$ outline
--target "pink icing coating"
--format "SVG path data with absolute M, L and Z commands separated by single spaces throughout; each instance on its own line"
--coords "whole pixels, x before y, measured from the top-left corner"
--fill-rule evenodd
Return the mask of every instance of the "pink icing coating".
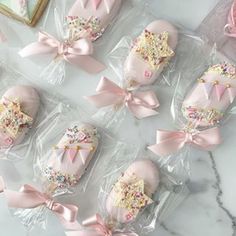
M 97 5 L 97 9 L 94 8 L 94 0 L 77 0 L 74 4 L 70 10 L 68 14 L 69 18 L 70 16 L 74 17 L 75 16 L 80 17 L 85 19 L 89 19 L 93 17 L 97 18 L 100 22 L 100 26 L 103 31 L 104 31 L 111 22 L 113 19 L 117 14 L 120 8 L 122 1 L 123 0 L 102 0 L 98 2 L 101 2 Z M 106 1 L 109 5 L 109 7 L 110 11 L 109 12 L 106 6 Z M 84 2 L 84 4 L 81 3 Z
M 149 160 L 138 160 L 140 161 L 136 161 L 128 167 L 128 168 L 124 173 L 123 180 L 127 183 L 129 183 L 131 179 L 131 176 L 134 175 L 138 178 L 144 180 L 145 186 L 145 194 L 149 196 L 150 197 L 152 197 L 152 195 L 157 189 L 159 185 L 160 181 L 159 171 L 155 163 Z M 126 209 L 117 207 L 114 202 L 117 194 L 113 188 L 110 193 L 107 199 L 106 204 L 106 208 L 109 215 L 115 220 L 121 223 L 127 223 L 135 219 L 131 218 L 133 219 L 127 219 L 127 214 L 130 212 Z
M 151 68 L 149 64 L 140 57 L 135 50 L 132 49 L 129 54 L 126 60 L 124 67 L 125 74 L 125 78 L 127 82 L 131 81 L 135 81 L 136 82 L 140 85 L 144 85 L 151 84 L 156 80 L 163 70 L 165 66 L 163 62 L 161 66 L 160 66 L 158 70 Z M 158 34 L 163 33 L 164 31 L 169 33 L 168 44 L 173 51 L 174 51 L 177 45 L 178 39 L 178 34 L 177 30 L 173 25 L 168 22 L 164 20 L 158 20 L 149 24 L 145 29 L 153 33 Z
M 80 178 L 84 173 L 95 153 L 97 149 L 98 145 L 98 141 L 97 130 L 93 126 L 86 124 L 78 125 L 74 123 L 66 132 L 61 139 L 57 145 L 57 148 L 61 148 L 63 149 L 66 145 L 68 148 L 68 150 L 64 152 L 63 158 L 61 159 L 59 154 L 54 149 L 47 163 L 47 168 L 50 168 L 52 172 L 58 173 L 57 176 L 61 175 L 65 176 L 68 175 L 73 176 L 74 181 L 70 182 L 71 181 L 61 181 L 61 184 L 66 185 L 73 185 L 77 183 Z M 88 151 L 87 155 L 85 159 L 83 159 L 80 152 L 77 152 L 72 161 L 71 156 L 69 149 L 74 150 L 79 144 L 80 150 Z M 72 130 L 75 126 L 80 133 L 81 131 L 80 140 L 72 138 L 69 135 L 73 133 L 67 131 L 70 129 Z M 60 181 L 54 179 L 55 175 L 52 179 L 51 172 L 45 174 L 53 181 L 60 183 Z M 77 135 L 72 137 L 78 137 Z
M 36 116 L 39 108 L 40 103 L 40 99 L 38 94 L 36 90 L 32 87 L 28 86 L 14 86 L 6 91 L 2 97 L 1 101 L 0 102 L 3 103 L 8 104 L 10 99 L 10 101 L 12 101 L 17 98 L 20 103 L 22 111 L 29 116 L 34 119 L 35 119 Z M 28 129 L 29 128 L 25 127 L 19 133 L 16 138 L 9 137 L 9 136 L 4 130 L 0 130 L 0 147 L 2 148 L 6 148 L 12 145 L 16 145 L 21 143 L 27 133 Z
M 216 71 L 212 70 L 207 71 L 201 78 L 204 82 L 198 81 L 194 86 L 192 90 L 188 94 L 185 99 L 183 103 L 183 113 L 186 118 L 197 126 L 205 126 L 214 125 L 220 121 L 228 107 L 230 106 L 233 101 L 230 98 L 229 89 L 234 97 L 236 94 L 236 83 L 235 70 L 234 66 L 228 64 L 222 64 L 223 67 L 228 68 L 228 71 L 231 72 L 234 77 L 230 77 L 224 74 L 222 74 Z M 222 89 L 222 95 L 219 101 L 218 95 L 217 97 L 217 89 L 215 84 L 216 80 L 219 85 Z M 196 109 L 203 109 L 209 112 L 207 117 L 204 113 L 194 111 Z M 211 111 L 216 110 L 220 115 L 214 118 Z M 227 85 L 230 85 L 230 88 L 227 89 Z M 205 85 L 209 92 L 207 93 L 207 89 L 204 88 Z M 221 91 L 221 88 L 219 88 L 218 91 Z M 209 116 L 210 118 L 205 119 Z

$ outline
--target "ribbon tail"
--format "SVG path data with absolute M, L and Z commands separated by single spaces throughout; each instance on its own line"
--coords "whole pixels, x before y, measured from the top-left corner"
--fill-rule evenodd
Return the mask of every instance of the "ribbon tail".
M 121 102 L 122 100 L 123 99 L 115 94 L 110 93 L 112 92 L 105 91 L 94 95 L 85 97 L 89 102 L 93 104 L 98 108 L 106 107 L 109 106 L 117 104 Z
M 59 204 L 55 206 L 54 207 L 52 210 L 56 215 L 57 216 L 64 227 L 66 229 L 71 230 L 75 230 L 81 227 L 76 218 L 77 218 L 78 211 L 78 207 L 74 205 L 63 205 Z
M 148 146 L 148 149 L 154 153 L 159 156 L 166 156 L 174 153 L 178 151 L 183 148 L 185 144 L 184 142 L 180 142 L 176 140 L 172 139 L 171 139 L 158 143 L 154 145 Z
M 27 57 L 40 54 L 52 54 L 50 53 L 56 54 L 57 52 L 57 48 L 55 47 L 50 47 L 49 45 L 39 42 L 35 42 L 30 44 L 18 52 L 20 56 L 24 58 Z
M 64 55 L 65 60 L 72 64 L 77 66 L 81 68 L 87 72 L 87 73 L 94 74 L 98 73 L 106 69 L 106 66 L 95 59 L 93 57 L 84 55 L 79 55 L 69 54 L 65 56 Z
M 137 119 L 142 119 L 148 117 L 153 116 L 158 114 L 158 112 L 151 108 L 144 107 L 143 105 L 127 104 L 127 106 L 129 109 L 134 115 Z

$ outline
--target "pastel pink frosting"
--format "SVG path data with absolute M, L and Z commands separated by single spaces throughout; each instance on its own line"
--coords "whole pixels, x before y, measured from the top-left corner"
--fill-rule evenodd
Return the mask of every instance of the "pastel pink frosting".
M 163 70 L 166 65 L 165 63 L 162 63 L 158 69 L 155 69 L 151 67 L 150 66 L 136 51 L 132 48 L 125 62 L 124 69 L 124 76 L 127 84 L 130 84 L 130 82 L 134 81 L 137 86 L 141 85 L 145 85 L 152 84 L 159 76 Z M 174 51 L 177 45 L 178 39 L 178 33 L 176 28 L 170 23 L 164 20 L 158 20 L 149 24 L 145 29 L 146 30 L 157 35 L 167 31 L 169 35 L 168 42 L 169 47 Z
M 33 87 L 20 85 L 19 86 L 15 86 L 7 90 L 3 95 L 0 102 L 1 103 L 9 104 L 10 101 L 14 101 L 16 98 L 18 102 L 19 101 L 21 107 L 21 111 L 35 120 L 40 104 L 40 98 L 37 91 Z M 19 132 L 16 137 L 11 137 L 4 129 L 0 129 L 0 148 L 7 148 L 21 143 L 24 139 L 29 129 L 29 127 L 25 127 L 21 129 L 20 128 Z
M 132 176 L 136 176 L 139 179 L 143 179 L 145 184 L 144 187 L 145 194 L 151 198 L 152 196 L 156 191 L 159 185 L 160 181 L 160 176 L 159 171 L 155 163 L 150 160 L 138 160 L 140 161 L 136 161 L 128 167 L 128 168 L 124 173 L 122 177 L 122 181 L 126 182 L 128 185 L 132 180 Z M 117 207 L 115 204 L 115 199 L 117 198 L 117 194 L 114 187 L 113 188 L 107 198 L 106 204 L 106 208 L 109 215 L 112 219 L 117 221 L 121 223 L 127 223 L 131 221 L 135 220 L 135 218 L 127 218 L 128 213 L 129 215 L 129 210 L 124 208 Z
M 97 129 L 91 125 L 85 124 L 73 124 L 65 133 L 54 149 L 55 150 L 50 151 L 51 154 L 45 167 L 45 174 L 47 175 L 48 179 L 63 187 L 69 185 L 67 186 L 72 186 L 76 184 L 79 180 L 86 170 L 91 160 L 94 156 L 98 147 L 98 138 Z M 75 150 L 78 145 L 81 150 L 86 152 L 85 156 L 79 151 L 75 153 L 72 153 L 74 159 L 71 159 L 71 155 L 70 150 Z M 62 155 L 56 150 L 63 150 L 63 157 Z M 68 147 L 64 152 L 64 147 Z
M 211 66 L 197 82 L 188 94 L 183 102 L 182 111 L 187 120 L 188 120 L 196 126 L 205 126 L 214 125 L 220 122 L 224 115 L 224 114 L 233 102 L 236 94 L 236 69 L 233 65 L 226 63 Z
M 121 5 L 122 1 L 123 0 L 77 0 L 71 8 L 68 14 L 69 17 L 77 17 L 82 18 L 88 20 L 92 18 L 90 17 L 96 18 L 100 23 L 99 22 L 99 26 L 101 29 L 102 33 L 112 21 L 116 15 L 117 15 Z M 94 7 L 97 6 L 96 8 Z

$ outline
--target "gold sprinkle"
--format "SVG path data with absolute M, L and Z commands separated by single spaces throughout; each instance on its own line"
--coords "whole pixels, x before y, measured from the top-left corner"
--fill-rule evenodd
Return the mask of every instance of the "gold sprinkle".
M 203 83 L 205 83 L 205 80 L 203 79 L 198 79 L 198 82 Z

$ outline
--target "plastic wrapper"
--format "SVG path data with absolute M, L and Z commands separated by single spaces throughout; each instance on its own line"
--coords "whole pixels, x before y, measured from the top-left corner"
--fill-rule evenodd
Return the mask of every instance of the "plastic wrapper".
M 122 143 L 119 142 L 114 138 L 105 130 L 94 124 L 92 120 L 86 119 L 86 115 L 76 109 L 66 106 L 62 106 L 60 111 L 59 111 L 47 121 L 45 123 L 45 128 L 41 127 L 41 133 L 37 133 L 37 159 L 35 165 L 35 172 L 38 179 L 50 187 L 47 188 L 55 194 L 60 194 L 78 191 L 85 191 L 91 176 L 94 170 L 97 165 L 101 166 L 104 161 L 110 160 L 122 150 Z
M 184 166 L 179 164 L 172 167 L 145 153 L 133 153 L 124 155 L 112 160 L 112 165 L 108 166 L 103 174 L 103 177 L 98 197 L 98 211 L 95 215 L 84 220 L 81 227 L 74 231 L 67 232 L 67 235 L 95 235 L 99 235 L 103 232 L 109 232 L 113 235 L 141 235 L 153 231 L 178 205 L 187 196 L 188 191 L 185 185 L 185 179 L 188 174 L 188 170 Z
M 14 191 L 9 197 L 8 189 L 19 189 L 19 183 L 9 184 L 5 190 L 2 190 L 5 194 L 9 206 L 13 215 L 17 217 L 27 230 L 33 229 L 36 225 L 42 227 L 46 227 L 48 213 L 51 212 L 57 216 L 61 225 L 67 229 L 74 229 L 78 227 L 77 216 L 77 205 L 63 204 L 70 199 L 78 194 L 86 195 L 87 186 L 98 181 L 93 175 L 96 169 L 102 170 L 107 162 L 111 162 L 112 159 L 124 152 L 125 144 L 118 141 L 102 129 L 93 125 L 91 120 L 86 119 L 86 114 L 81 111 L 66 105 L 61 104 L 54 111 L 40 126 L 40 129 L 36 132 L 35 149 L 31 154 L 34 162 L 34 177 L 30 183 L 23 178 L 21 179 L 22 187 L 19 191 Z M 3 178 L 8 180 L 8 173 L 6 173 Z M 11 201 L 13 197 L 17 201 Z M 76 201 L 80 206 L 80 200 Z
M 206 37 L 212 45 L 216 44 L 217 49 L 228 58 L 231 60 L 236 61 L 236 58 L 234 53 L 236 46 L 235 32 L 236 32 L 235 28 L 236 26 L 235 1 L 229 0 L 221 0 L 217 4 L 203 21 L 197 30 L 200 34 Z
M 183 153 L 191 147 L 198 148 L 207 151 L 211 151 L 223 142 L 220 132 L 220 128 L 235 109 L 235 98 L 236 94 L 235 83 L 236 68 L 231 61 L 215 50 L 207 46 L 203 51 L 199 50 L 190 55 L 183 61 L 183 66 L 178 71 L 177 76 L 179 80 L 174 93 L 171 111 L 177 131 L 170 131 L 158 129 L 157 131 L 156 144 L 148 148 L 159 156 L 170 156 L 174 153 Z M 188 156 L 188 151 L 185 156 Z
M 89 96 L 86 98 L 100 110 L 94 114 L 94 119 L 106 126 L 110 128 L 119 127 L 128 114 L 126 113 L 131 113 L 135 118 L 140 119 L 152 116 L 157 115 L 161 105 L 158 99 L 158 94 L 156 94 L 157 87 L 168 86 L 174 86 L 177 82 L 175 75 L 176 69 L 182 62 L 187 50 L 191 51 L 199 48 L 203 48 L 205 43 L 200 37 L 180 26 L 178 26 L 152 15 L 147 9 L 137 7 L 129 11 L 129 17 L 120 19 L 116 25 L 122 25 L 129 26 L 128 30 L 123 28 L 116 31 L 114 37 L 121 32 L 125 35 L 109 53 L 107 58 L 108 63 L 118 76 L 111 78 L 102 77 L 97 87 L 95 95 Z
M 35 56 L 37 58 L 42 69 L 40 77 L 52 84 L 60 84 L 65 80 L 67 64 L 77 67 L 81 72 L 84 71 L 90 74 L 96 74 L 102 71 L 106 68 L 101 58 L 98 58 L 94 52 L 99 48 L 105 47 L 106 38 L 105 40 L 103 35 L 110 35 L 110 26 L 119 16 L 119 12 L 122 13 L 124 8 L 123 5 L 131 5 L 131 1 L 127 1 L 128 3 L 123 4 L 124 1 L 108 1 L 104 0 L 100 1 L 89 1 L 79 0 L 77 1 L 55 1 L 50 4 L 50 11 L 54 13 L 48 16 L 45 21 L 42 28 L 39 33 L 37 42 L 27 45 L 18 53 L 23 57 Z M 48 31 L 49 27 L 55 30 Z
M 26 159 L 30 156 L 30 152 L 34 146 L 34 138 L 35 134 L 38 130 L 38 128 L 53 111 L 59 102 L 58 98 L 52 94 L 50 95 L 38 86 L 29 82 L 25 77 L 6 65 L 5 62 L 0 62 L 0 70 L 1 68 L 0 77 L 1 90 L 0 115 L 0 152 L 1 158 L 8 159 L 13 161 L 22 159 Z

